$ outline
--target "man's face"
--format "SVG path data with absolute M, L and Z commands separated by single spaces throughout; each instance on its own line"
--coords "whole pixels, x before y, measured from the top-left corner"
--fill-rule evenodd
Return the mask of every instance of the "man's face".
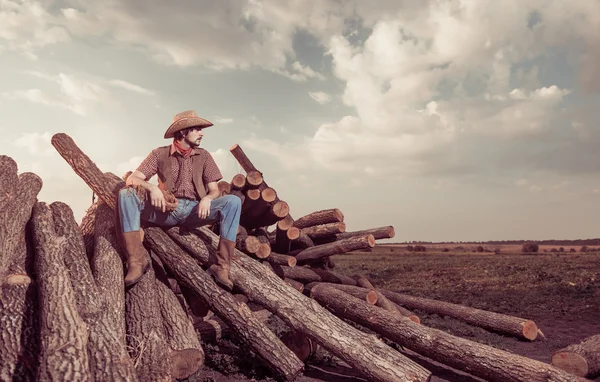
M 199 146 L 203 136 L 203 132 L 201 128 L 191 128 L 193 129 L 189 130 L 184 139 L 189 146 L 194 147 L 194 148 Z

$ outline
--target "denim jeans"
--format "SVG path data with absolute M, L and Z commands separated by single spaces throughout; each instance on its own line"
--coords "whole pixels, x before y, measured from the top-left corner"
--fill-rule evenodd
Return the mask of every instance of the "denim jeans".
M 138 231 L 142 220 L 166 227 L 177 226 L 197 227 L 220 222 L 220 237 L 235 242 L 241 213 L 241 199 L 234 195 L 226 195 L 212 200 L 209 216 L 203 219 L 198 216 L 198 201 L 185 199 L 178 199 L 177 210 L 164 212 L 153 207 L 149 199 L 143 204 L 134 189 L 129 187 L 120 191 L 118 199 L 121 225 L 123 232 Z

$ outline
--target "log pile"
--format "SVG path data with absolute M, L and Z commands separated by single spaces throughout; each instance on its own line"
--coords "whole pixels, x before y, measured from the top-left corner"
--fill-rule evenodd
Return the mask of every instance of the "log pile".
M 395 237 L 391 226 L 347 232 L 342 212 L 335 208 L 313 212 L 294 220 L 287 204 L 236 144 L 231 151 L 246 173 L 234 176 L 231 182 L 219 181 L 221 195 L 234 194 L 242 199 L 242 216 L 230 276 L 235 286 L 232 294 L 218 287 L 205 271 L 216 260 L 218 226 L 193 228 L 144 226 L 144 244 L 153 265 L 137 284 L 126 290 L 123 283 L 123 252 L 115 232 L 117 193 L 125 184 L 116 174 L 103 173 L 66 134 L 55 134 L 51 144 L 99 198 L 78 226 L 68 205 L 61 202 L 47 204 L 36 199 L 43 182 L 33 173 L 19 174 L 13 159 L 0 155 L 0 281 L 2 286 L 0 318 L 0 381 L 60 380 L 103 381 L 178 381 L 203 372 L 205 342 L 219 342 L 226 334 L 250 352 L 279 380 L 294 380 L 303 372 L 304 364 L 318 347 L 334 354 L 369 381 L 428 381 L 432 373 L 381 339 L 490 381 L 573 381 L 584 380 L 556 367 L 425 327 L 410 309 L 447 315 L 490 329 L 533 341 L 539 330 L 532 321 L 431 300 L 419 299 L 376 288 L 368 279 L 336 272 L 332 256 L 371 249 L 377 240 Z M 279 338 L 266 323 L 271 314 L 287 325 L 289 331 Z

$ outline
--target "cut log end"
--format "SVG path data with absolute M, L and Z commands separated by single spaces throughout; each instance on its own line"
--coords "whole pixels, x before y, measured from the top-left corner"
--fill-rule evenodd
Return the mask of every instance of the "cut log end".
M 300 229 L 299 229 L 295 227 L 291 227 L 287 230 L 286 235 L 289 240 L 295 240 L 299 238 L 301 233 Z
M 336 216 L 339 222 L 343 222 L 344 220 L 344 216 L 340 209 L 336 209 L 338 208 L 334 209 L 335 213 Z
M 245 186 L 246 182 L 246 177 L 242 174 L 236 174 L 232 179 L 231 183 L 229 184 L 232 186 L 236 189 L 241 189 Z
M 411 315 L 411 316 L 406 317 L 413 322 L 420 325 L 420 319 L 419 317 L 415 315 Z
M 552 365 L 557 367 L 568 372 L 577 376 L 584 377 L 588 374 L 589 370 L 589 366 L 587 360 L 582 356 L 576 353 L 567 351 L 562 351 L 554 354 L 551 361 Z
M 255 187 L 260 185 L 263 181 L 263 177 L 260 172 L 256 171 L 251 171 L 247 174 L 246 179 L 248 184 Z
M 389 238 L 393 238 L 395 235 L 395 231 L 393 227 L 391 225 L 389 228 L 389 235 L 388 233 Z
M 277 222 L 277 228 L 278 228 L 285 231 L 290 229 L 292 226 L 294 222 L 294 220 L 288 215 L 281 220 Z
M 373 235 L 371 234 L 367 236 L 369 237 L 367 238 L 369 247 L 371 247 L 371 248 L 375 246 L 375 239 Z
M 260 191 L 257 189 L 252 189 L 247 191 L 246 196 L 251 200 L 257 201 L 260 197 Z
M 230 151 L 232 151 L 238 148 L 239 147 L 238 144 L 234 144 L 230 149 Z
M 378 299 L 377 292 L 374 290 L 369 290 L 369 291 L 366 295 L 366 300 L 369 304 L 374 305 L 376 304 Z
M 273 211 L 274 215 L 280 218 L 283 218 L 289 214 L 289 205 L 284 201 L 278 201 L 273 207 Z
M 28 275 L 24 274 L 12 274 L 7 276 L 4 282 L 7 285 L 29 285 L 32 281 L 32 280 Z
M 537 326 L 534 321 L 528 320 L 522 323 L 523 329 L 522 328 L 523 337 L 531 341 L 535 340 L 536 339 L 538 334 L 538 330 Z
M 205 356 L 203 352 L 196 349 L 185 349 L 181 350 L 176 350 L 171 353 L 171 359 L 172 363 L 171 372 L 172 376 L 177 379 L 186 379 L 196 373 L 204 363 Z
M 255 254 L 258 258 L 263 259 L 269 257 L 269 256 L 271 252 L 271 248 L 269 244 L 265 243 L 261 243 L 260 242 L 259 247 Z
M 291 255 L 288 259 L 288 266 L 291 267 L 295 267 L 297 264 L 297 259 L 295 257 L 291 257 Z
M 272 188 L 266 188 L 260 192 L 263 200 L 266 202 L 273 202 L 276 200 L 277 196 L 277 195 L 276 191 Z

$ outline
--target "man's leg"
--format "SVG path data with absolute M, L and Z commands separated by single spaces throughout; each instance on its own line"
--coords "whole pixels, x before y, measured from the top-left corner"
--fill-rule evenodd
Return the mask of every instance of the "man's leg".
M 210 213 L 207 219 L 202 219 L 198 217 L 198 208 L 197 204 L 191 211 L 190 214 L 183 224 L 187 226 L 200 226 L 210 224 L 218 221 L 220 226 L 220 238 L 217 250 L 217 263 L 210 266 L 207 271 L 214 277 L 216 282 L 227 289 L 232 290 L 233 284 L 229 278 L 230 263 L 235 249 L 237 231 L 238 229 L 241 211 L 241 201 L 237 196 L 231 195 L 227 195 L 214 199 L 211 203 L 211 208 Z
M 173 225 L 177 222 L 172 213 L 158 211 L 149 203 L 143 204 L 134 188 L 128 187 L 120 191 L 118 198 L 119 215 L 122 235 L 127 261 L 127 274 L 125 277 L 125 286 L 129 286 L 136 283 L 150 267 L 150 261 L 142 244 L 142 238 L 140 230 L 141 220 L 148 221 L 163 225 Z

